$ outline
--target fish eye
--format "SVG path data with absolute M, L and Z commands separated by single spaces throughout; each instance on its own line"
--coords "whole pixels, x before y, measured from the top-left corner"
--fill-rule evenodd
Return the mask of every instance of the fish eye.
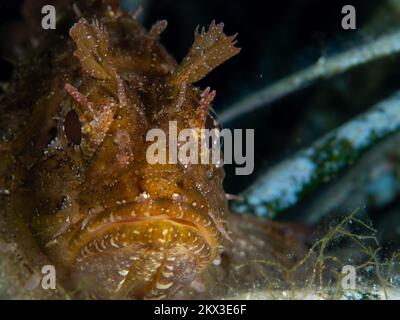
M 75 145 L 80 145 L 80 144 L 82 140 L 82 127 L 77 112 L 74 110 L 70 110 L 67 114 L 64 120 L 64 129 L 65 135 L 66 137 L 69 142 Z

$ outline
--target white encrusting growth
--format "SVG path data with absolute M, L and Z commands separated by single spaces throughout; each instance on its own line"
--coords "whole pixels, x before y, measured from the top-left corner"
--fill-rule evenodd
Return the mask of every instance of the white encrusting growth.
M 368 146 L 371 139 L 375 137 L 379 138 L 389 132 L 389 133 L 398 128 L 400 123 L 400 94 L 396 94 L 391 98 L 380 103 L 370 112 L 346 124 L 340 128 L 337 133 L 337 138 L 349 142 L 354 148 L 358 149 L 363 148 Z
M 259 180 L 255 185 L 256 187 L 249 190 L 248 197 L 248 202 L 252 205 L 257 206 L 258 214 L 263 215 L 267 214 L 268 208 L 259 205 L 268 202 L 279 202 L 283 206 L 287 207 L 293 204 L 297 201 L 297 194 L 303 189 L 304 185 L 310 182 L 316 168 L 315 164 L 309 159 L 305 157 L 300 157 L 284 162 Z
M 339 161 L 329 158 L 332 153 L 343 159 L 349 157 L 356 160 L 364 150 L 371 146 L 378 140 L 400 129 L 400 91 L 381 102 L 365 113 L 343 125 L 319 140 L 312 146 L 300 152 L 292 158 L 283 162 L 279 165 L 272 168 L 263 175 L 246 191 L 242 195 L 246 201 L 234 206 L 235 211 L 242 212 L 252 212 L 262 216 L 272 216 L 277 212 L 284 210 L 297 203 L 307 187 L 312 183 L 320 184 L 329 179 L 332 174 L 336 174 L 347 165 L 346 161 Z M 343 151 L 343 145 L 349 146 Z M 320 161 L 321 157 L 325 160 Z

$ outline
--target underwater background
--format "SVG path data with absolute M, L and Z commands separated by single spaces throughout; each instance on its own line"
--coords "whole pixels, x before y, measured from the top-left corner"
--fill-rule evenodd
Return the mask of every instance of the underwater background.
M 232 211 L 241 214 L 257 214 L 267 218 L 309 225 L 319 232 L 325 232 L 355 211 L 360 219 L 373 229 L 379 249 L 374 256 L 384 261 L 395 255 L 400 246 L 400 92 L 400 0 L 328 1 L 315 0 L 275 1 L 175 0 L 124 0 L 123 8 L 132 10 L 141 4 L 144 9 L 140 19 L 149 28 L 155 20 L 168 19 L 168 26 L 160 41 L 179 62 L 183 58 L 193 38 L 193 31 L 197 25 L 208 25 L 213 19 L 224 23 L 226 34 L 238 33 L 238 46 L 242 48 L 241 53 L 210 74 L 207 79 L 199 82 L 200 87 L 210 86 L 218 92 L 213 107 L 225 128 L 255 128 L 255 170 L 251 176 L 238 176 L 234 174 L 234 166 L 226 165 L 225 191 L 243 196 L 244 202 L 233 204 Z M 22 1 L 1 0 L 0 21 L 1 49 L 4 54 L 0 61 L 0 80 L 5 83 L 12 74 L 13 53 L 8 52 L 11 42 L 24 44 L 23 31 L 18 29 L 18 20 L 22 19 L 21 7 Z M 343 5 L 355 6 L 357 29 L 345 30 L 341 26 Z M 331 251 L 353 251 L 355 245 L 344 239 L 336 239 Z M 300 160 L 309 157 L 310 152 L 314 154 L 313 177 L 308 177 L 304 170 L 311 169 Z M 265 90 L 270 93 L 281 90 L 272 100 L 265 96 Z M 296 79 L 302 84 L 293 85 L 293 75 L 303 71 Z M 352 231 L 367 235 L 358 224 Z M 330 60 L 337 64 L 335 71 L 329 67 Z M 309 66 L 319 66 L 318 76 Z M 233 109 L 242 110 L 233 115 L 228 112 Z M 397 275 L 391 282 L 396 285 L 399 280 Z M 357 260 L 357 254 L 350 259 Z M 280 80 L 280 86 L 274 86 Z

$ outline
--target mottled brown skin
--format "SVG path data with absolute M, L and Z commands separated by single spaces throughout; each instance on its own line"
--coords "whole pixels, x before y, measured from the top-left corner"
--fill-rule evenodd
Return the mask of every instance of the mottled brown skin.
M 149 129 L 159 128 L 168 133 L 168 121 L 177 121 L 178 129 L 204 127 L 207 119 L 207 110 L 216 92 L 207 89 L 203 91 L 193 85 L 217 66 L 239 52 L 232 37 L 224 36 L 222 25 L 211 24 L 207 31 L 196 32 L 194 44 L 179 65 L 158 42 L 159 35 L 166 26 L 166 21 L 157 22 L 148 32 L 132 15 L 120 12 L 114 1 L 79 1 L 79 8 L 86 18 L 70 24 L 76 17 L 68 5 L 57 31 L 37 48 L 34 55 L 21 66 L 1 101 L 0 184 L 1 193 L 0 246 L 7 280 L 12 283 L 9 296 L 21 296 L 21 292 L 14 293 L 13 288 L 24 287 L 47 264 L 55 264 L 57 272 L 58 292 L 45 292 L 31 297 L 116 298 L 170 298 L 186 287 L 216 259 L 224 246 L 230 272 L 246 259 L 277 256 L 268 252 L 272 247 L 265 247 L 268 237 L 277 243 L 285 243 L 279 254 L 286 256 L 286 251 L 293 243 L 274 239 L 271 232 L 258 233 L 258 247 L 253 247 L 245 222 L 249 219 L 229 218 L 231 227 L 227 226 L 228 213 L 227 200 L 222 184 L 224 173 L 222 168 L 214 165 L 150 165 L 146 160 L 146 150 L 150 143 L 145 138 Z M 213 268 L 202 281 L 218 288 L 217 279 L 231 281 Z M 248 254 L 244 256 L 237 251 L 239 239 Z M 261 220 L 247 222 L 252 225 L 265 227 Z M 179 296 L 194 297 L 192 292 L 187 289 Z M 241 275 L 253 277 L 252 269 Z M 228 235 L 233 230 L 232 241 Z

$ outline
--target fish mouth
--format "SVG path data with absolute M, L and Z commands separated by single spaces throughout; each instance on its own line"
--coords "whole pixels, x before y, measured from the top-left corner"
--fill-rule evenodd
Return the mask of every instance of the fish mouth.
M 160 198 L 156 200 L 132 201 L 102 210 L 86 221 L 82 221 L 76 226 L 75 231 L 69 236 L 69 245 L 72 255 L 79 258 L 86 255 L 82 251 L 88 244 L 107 235 L 111 235 L 109 249 L 113 250 L 127 247 L 135 243 L 146 242 L 145 235 L 153 229 L 157 229 L 159 234 L 164 235 L 168 229 L 177 232 L 184 229 L 187 230 L 188 237 L 193 236 L 197 236 L 203 239 L 207 246 L 211 248 L 210 256 L 215 256 L 215 251 L 218 246 L 218 240 L 220 239 L 221 233 L 216 222 L 208 212 L 200 210 L 196 207 L 188 203 L 182 203 Z M 106 250 L 106 246 L 100 244 L 95 245 L 98 252 Z M 170 243 L 170 247 L 174 245 L 173 239 L 166 239 L 165 243 Z M 157 238 L 158 234 L 154 234 L 153 238 Z
M 89 291 L 97 292 L 101 298 L 116 294 L 134 293 L 141 297 L 163 297 L 181 286 L 186 285 L 214 259 L 217 253 L 220 234 L 214 221 L 207 212 L 201 210 L 187 203 L 181 203 L 163 199 L 153 200 L 149 199 L 144 201 L 134 201 L 103 210 L 95 215 L 88 221 L 76 225 L 74 232 L 70 234 L 67 240 L 69 253 L 71 258 L 70 263 L 71 276 L 74 287 L 84 279 L 91 279 Z

